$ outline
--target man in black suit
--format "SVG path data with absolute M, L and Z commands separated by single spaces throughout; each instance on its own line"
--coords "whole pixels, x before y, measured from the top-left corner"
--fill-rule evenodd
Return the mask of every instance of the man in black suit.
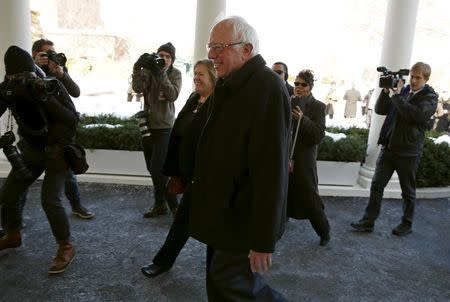
M 216 24 L 211 31 L 208 46 L 208 56 L 213 62 L 219 79 L 209 104 L 208 118 L 198 142 L 192 189 L 192 202 L 190 210 L 189 228 L 191 236 L 208 245 L 207 262 L 207 292 L 209 301 L 285 301 L 284 297 L 269 286 L 259 273 L 267 270 L 271 265 L 276 242 L 283 234 L 286 217 L 286 202 L 288 178 L 288 142 L 290 123 L 290 108 L 287 90 L 276 74 L 266 67 L 266 63 L 259 54 L 259 41 L 255 30 L 242 17 L 231 17 Z

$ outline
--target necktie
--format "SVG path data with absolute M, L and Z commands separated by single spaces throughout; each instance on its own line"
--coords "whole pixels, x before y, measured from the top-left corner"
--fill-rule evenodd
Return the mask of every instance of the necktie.
M 409 102 L 414 95 L 414 94 L 411 90 L 411 93 L 410 91 L 407 97 L 406 101 Z

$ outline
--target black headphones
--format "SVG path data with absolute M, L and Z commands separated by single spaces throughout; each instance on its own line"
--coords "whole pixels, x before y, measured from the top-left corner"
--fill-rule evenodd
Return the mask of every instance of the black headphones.
M 282 62 L 275 62 L 274 65 L 282 65 L 284 67 L 285 71 L 284 80 L 287 81 L 289 77 L 288 72 L 288 68 L 286 64 Z

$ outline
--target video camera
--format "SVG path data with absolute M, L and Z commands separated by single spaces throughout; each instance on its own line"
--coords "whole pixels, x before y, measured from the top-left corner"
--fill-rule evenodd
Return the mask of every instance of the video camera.
M 25 164 L 21 155 L 16 147 L 12 145 L 15 140 L 15 136 L 12 131 L 8 131 L 0 137 L 0 148 L 3 148 L 3 152 L 15 171 L 17 172 L 17 176 L 24 179 L 28 179 L 32 177 L 32 173 L 28 169 Z
M 59 85 L 57 79 L 44 79 L 37 77 L 32 73 L 28 72 L 24 72 L 17 75 L 13 78 L 9 80 L 6 86 L 6 91 L 4 94 L 9 101 L 14 101 L 15 98 L 20 97 L 31 95 L 34 99 L 38 101 L 43 100 L 49 95 L 57 95 L 59 92 Z
M 165 66 L 165 60 L 161 58 L 155 53 L 150 54 L 146 53 L 143 53 L 139 58 L 136 63 L 136 67 L 140 68 L 144 68 L 148 69 L 152 71 L 162 71 Z
M 392 88 L 396 87 L 399 81 L 404 81 L 403 76 L 405 76 L 409 75 L 409 69 L 401 69 L 398 71 L 394 72 L 387 69 L 387 68 L 383 66 L 377 68 L 377 71 L 382 73 L 379 80 L 379 87 L 382 88 Z
M 56 53 L 56 52 L 52 50 L 49 50 L 45 53 L 47 54 L 42 54 L 43 56 L 47 56 L 49 60 L 53 61 L 54 62 L 58 65 L 61 66 L 65 66 L 67 59 L 64 53 Z

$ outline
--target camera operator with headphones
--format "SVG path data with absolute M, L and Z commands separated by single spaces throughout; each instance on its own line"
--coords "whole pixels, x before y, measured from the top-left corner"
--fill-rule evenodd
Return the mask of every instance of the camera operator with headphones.
M 173 215 L 176 211 L 177 207 L 177 200 L 176 195 L 168 194 L 166 186 L 169 177 L 163 175 L 163 166 L 166 156 L 170 134 L 175 118 L 175 108 L 174 103 L 177 99 L 181 89 L 182 81 L 181 72 L 172 65 L 175 59 L 175 47 L 169 42 L 158 47 L 157 53 L 150 54 L 146 53 L 142 54 L 133 66 L 132 85 L 133 90 L 137 93 L 143 93 L 144 97 L 144 110 L 137 113 L 136 115 L 139 119 L 139 125 L 142 138 L 142 144 L 147 168 L 152 178 L 154 190 L 154 196 L 155 202 L 152 209 L 144 214 L 144 218 L 150 218 L 166 214 L 167 210 L 166 202 Z
M 0 199 L 2 218 L 2 226 L 6 234 L 0 240 L 0 250 L 22 246 L 21 235 L 22 209 L 20 198 L 32 183 L 45 171 L 45 175 L 42 182 L 41 201 L 54 236 L 59 247 L 56 255 L 48 271 L 49 274 L 57 274 L 65 271 L 74 259 L 75 251 L 70 241 L 70 226 L 65 210 L 61 203 L 61 194 L 66 176 L 69 168 L 64 157 L 64 148 L 72 142 L 75 134 L 78 121 L 78 116 L 70 97 L 63 85 L 57 80 L 46 81 L 36 76 L 36 66 L 31 56 L 24 50 L 16 46 L 10 46 L 6 52 L 4 58 L 6 75 L 5 81 L 0 84 L 0 116 L 9 108 L 18 125 L 18 132 L 21 138 L 20 144 L 22 153 L 7 157 L 12 164 L 12 168 L 0 191 Z M 7 141 L 2 147 L 5 153 L 9 150 L 11 141 Z

